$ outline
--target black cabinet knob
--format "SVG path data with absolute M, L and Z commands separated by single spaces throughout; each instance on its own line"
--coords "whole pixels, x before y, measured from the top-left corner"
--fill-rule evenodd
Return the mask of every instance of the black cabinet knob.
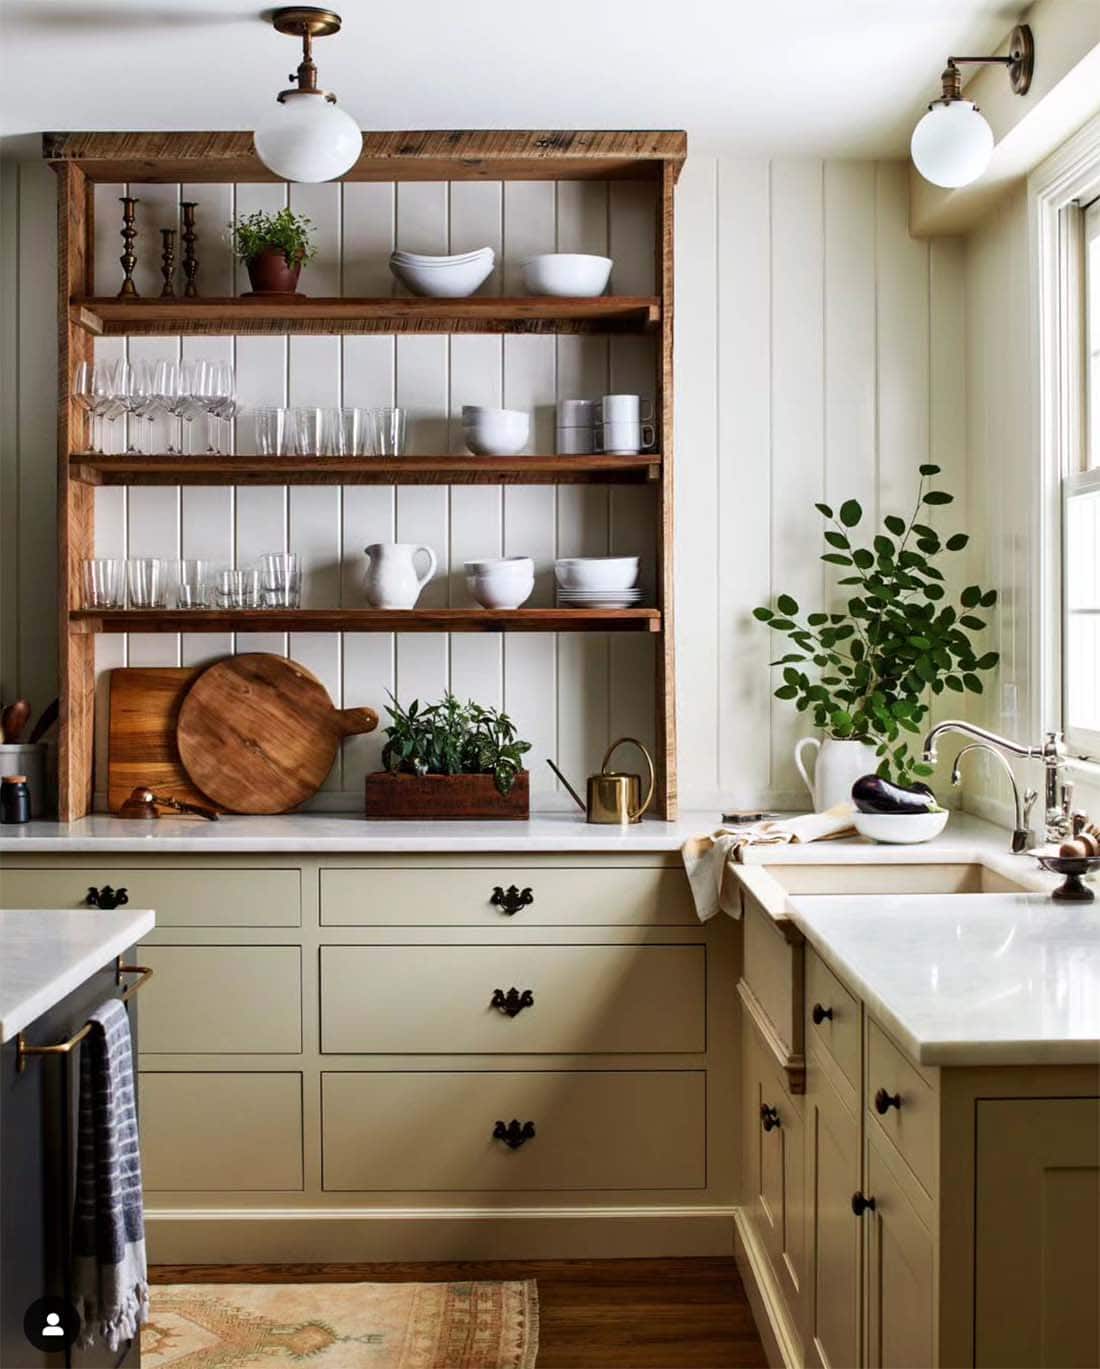
M 853 1213 L 858 1217 L 862 1216 L 866 1211 L 874 1211 L 876 1208 L 876 1201 L 873 1197 L 869 1198 L 865 1197 L 861 1192 L 858 1191 L 852 1195 L 851 1204 Z
M 514 883 L 505 890 L 500 886 L 494 887 L 490 900 L 491 905 L 498 907 L 508 916 L 514 916 L 520 909 L 533 903 L 534 899 L 531 887 L 526 887 L 520 891 Z
M 108 884 L 97 890 L 93 885 L 88 888 L 85 900 L 87 906 L 110 910 L 128 904 L 128 891 L 124 886 L 116 890 Z
M 506 992 L 499 988 L 494 989 L 490 1006 L 511 1018 L 516 1017 L 524 1008 L 533 1006 L 534 996 L 531 988 L 520 991 L 513 986 Z
M 833 1012 L 832 1008 L 825 1008 L 819 1003 L 814 1003 L 811 1014 L 813 1023 L 819 1027 L 824 1021 L 833 1019 Z
M 781 1126 L 781 1120 L 776 1108 L 765 1104 L 761 1106 L 760 1111 L 761 1122 L 764 1130 L 769 1133 L 775 1128 Z
M 501 1120 L 496 1121 L 492 1135 L 494 1139 L 503 1141 L 511 1149 L 516 1150 L 535 1137 L 535 1124 L 529 1120 L 521 1124 L 517 1119 L 513 1118 L 507 1125 Z
M 885 1115 L 892 1107 L 900 1110 L 902 1103 L 900 1094 L 890 1094 L 883 1088 L 879 1088 L 874 1097 L 874 1105 L 878 1115 Z

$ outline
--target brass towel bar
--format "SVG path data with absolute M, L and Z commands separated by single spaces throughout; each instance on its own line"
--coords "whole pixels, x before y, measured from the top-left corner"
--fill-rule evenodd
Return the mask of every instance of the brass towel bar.
M 31 1055 L 64 1055 L 70 1052 L 90 1034 L 93 1025 L 89 1022 L 67 1040 L 56 1044 L 41 1046 L 28 1045 L 21 1031 L 17 1037 L 17 1072 L 23 1072 L 27 1064 L 27 1057 Z M 123 964 L 120 957 L 115 960 L 115 983 L 121 985 L 124 975 L 135 974 L 141 976 L 118 996 L 125 1003 L 136 994 L 153 975 L 153 969 L 145 966 Z

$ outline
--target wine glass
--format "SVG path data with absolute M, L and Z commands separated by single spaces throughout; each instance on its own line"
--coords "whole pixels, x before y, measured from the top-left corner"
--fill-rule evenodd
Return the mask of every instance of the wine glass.
M 219 438 L 219 423 L 224 422 L 229 425 L 236 412 L 236 398 L 234 372 L 232 363 L 225 361 L 206 362 L 205 393 L 203 397 L 209 417 L 215 421 L 211 423 L 211 443 L 208 447 L 209 453 L 222 454 L 222 444 Z

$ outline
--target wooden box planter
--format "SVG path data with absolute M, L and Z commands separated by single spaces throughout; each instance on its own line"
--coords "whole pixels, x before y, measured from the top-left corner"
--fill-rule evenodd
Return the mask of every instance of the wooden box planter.
M 365 784 L 365 814 L 368 819 L 414 820 L 457 820 L 461 819 L 526 820 L 529 816 L 529 771 L 519 772 L 509 794 L 500 794 L 492 774 L 418 776 L 381 771 L 368 774 Z

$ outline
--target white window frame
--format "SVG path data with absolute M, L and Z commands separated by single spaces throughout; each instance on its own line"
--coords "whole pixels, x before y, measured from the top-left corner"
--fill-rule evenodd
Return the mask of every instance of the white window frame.
M 1083 216 L 1079 208 L 1100 196 L 1100 120 L 1097 116 L 1036 170 L 1028 182 L 1031 239 L 1033 335 L 1038 341 L 1034 369 L 1037 403 L 1033 406 L 1035 448 L 1040 456 L 1033 469 L 1035 534 L 1038 562 L 1031 590 L 1032 660 L 1038 663 L 1038 687 L 1033 693 L 1031 732 L 1036 736 L 1051 726 L 1063 727 L 1065 716 L 1063 538 L 1066 493 L 1095 487 L 1096 472 L 1084 472 L 1084 453 L 1087 429 L 1084 332 Z M 1088 762 L 1100 759 L 1100 734 L 1077 728 L 1067 735 L 1067 747 L 1075 758 Z

